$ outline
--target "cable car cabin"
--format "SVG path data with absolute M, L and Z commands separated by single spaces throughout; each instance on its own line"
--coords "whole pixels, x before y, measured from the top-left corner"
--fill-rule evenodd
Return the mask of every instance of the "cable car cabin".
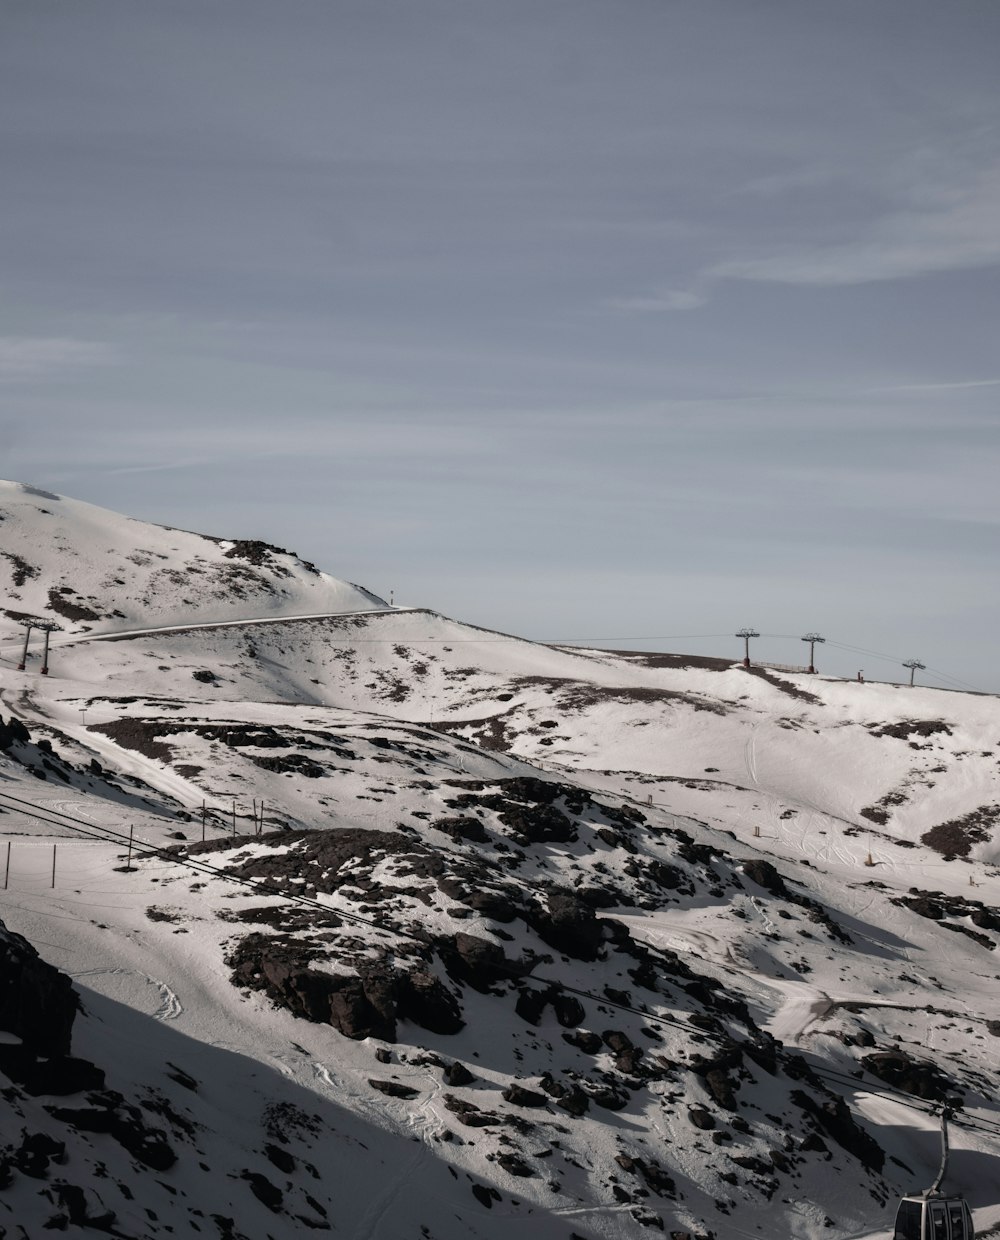
M 963 1197 L 913 1196 L 901 1200 L 896 1217 L 893 1240 L 976 1240 L 969 1208 Z

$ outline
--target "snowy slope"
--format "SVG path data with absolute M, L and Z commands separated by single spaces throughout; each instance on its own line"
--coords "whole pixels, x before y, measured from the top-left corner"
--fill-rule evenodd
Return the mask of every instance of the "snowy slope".
M 226 611 L 146 612 L 126 537 L 150 546 L 150 528 L 81 505 L 63 538 L 75 557 L 43 541 L 48 514 L 18 512 L 19 546 L 34 545 L 39 576 L 61 590 L 74 566 L 106 557 L 133 586 L 126 632 L 63 634 L 47 678 L 16 670 L 17 646 L 0 647 L 0 821 L 13 852 L 0 918 L 75 980 L 85 998 L 72 1049 L 107 1072 L 106 1086 L 161 1129 L 177 1160 L 154 1175 L 111 1134 L 73 1126 L 66 1109 L 108 1109 L 107 1100 L 33 1098 L 19 1083 L 1 1140 L 16 1154 L 24 1128 L 66 1143 L 67 1157 L 36 1180 L 15 1161 L 0 1209 L 38 1229 L 61 1208 L 58 1180 L 99 1189 L 122 1234 L 299 1235 L 324 1224 L 354 1237 L 574 1236 L 851 1237 L 883 1235 L 898 1193 L 928 1185 L 937 1167 L 935 1102 L 957 1096 L 977 1128 L 956 1127 L 951 1183 L 969 1194 L 982 1228 L 1000 1218 L 997 1188 L 1000 893 L 996 837 L 1000 716 L 997 698 L 841 682 L 693 659 L 551 649 L 419 611 L 374 612 L 368 596 L 344 607 L 287 606 L 314 619 L 291 619 L 264 589 Z M 165 570 L 183 572 L 197 536 L 161 531 Z M 271 1135 L 276 1113 L 300 1117 L 281 1141 Z M 147 1185 L 137 1207 L 116 1185 Z
M 158 624 L 295 614 L 339 612 L 386 606 L 383 600 L 356 586 L 334 579 L 290 553 L 257 541 L 222 539 L 144 523 L 91 505 L 14 482 L 0 481 L 0 589 L 7 620 L 0 628 L 0 642 L 12 639 L 19 631 L 10 616 L 30 615 L 54 621 L 67 633 L 113 631 Z

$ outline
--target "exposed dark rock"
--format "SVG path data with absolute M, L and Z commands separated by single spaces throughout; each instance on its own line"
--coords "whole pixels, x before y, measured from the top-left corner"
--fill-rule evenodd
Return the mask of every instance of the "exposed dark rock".
M 514 1082 L 505 1088 L 501 1095 L 504 1100 L 514 1105 L 530 1108 L 544 1107 L 548 1100 L 544 1094 L 526 1088 Z
M 773 895 L 786 898 L 789 893 L 782 877 L 771 863 L 763 859 L 752 858 L 742 861 L 742 869 L 745 875 L 758 885 Z
M 423 968 L 407 972 L 393 974 L 397 992 L 397 1012 L 400 1019 L 410 1020 L 425 1029 L 438 1034 L 454 1034 L 464 1027 L 464 1022 L 458 1002 L 437 977 Z
M 286 1174 L 292 1174 L 297 1168 L 297 1160 L 290 1152 L 277 1145 L 269 1143 L 264 1146 L 264 1152 L 266 1156 L 273 1165 Z
M 43 1179 L 48 1177 L 50 1163 L 63 1164 L 66 1159 L 66 1144 L 44 1133 L 23 1133 L 20 1146 L 10 1154 L 10 1162 L 20 1171 L 32 1178 Z
M 534 1169 L 515 1153 L 503 1153 L 497 1156 L 497 1163 L 510 1174 L 517 1177 L 531 1177 L 536 1175 Z
M 438 951 L 450 977 L 456 980 L 465 982 L 481 993 L 488 993 L 498 981 L 512 978 L 518 971 L 514 963 L 508 960 L 501 948 L 496 944 L 476 936 L 460 932 L 447 939 L 438 941 Z
M 551 997 L 552 1006 L 557 1020 L 560 1025 L 567 1028 L 572 1028 L 580 1025 L 585 1018 L 585 1011 L 583 1006 L 577 998 L 560 990 L 556 990 Z
M 284 1196 L 281 1190 L 261 1173 L 244 1170 L 241 1174 L 243 1179 L 247 1181 L 254 1196 L 274 1213 L 281 1212 Z
M 587 1054 L 594 1055 L 600 1052 L 603 1044 L 600 1036 L 593 1032 L 579 1029 L 572 1033 L 566 1033 L 562 1035 L 565 1040 Z
M 912 735 L 918 735 L 925 738 L 938 734 L 952 736 L 952 728 L 942 720 L 904 720 L 896 723 L 872 727 L 871 734 L 875 737 L 892 737 L 898 739 L 907 740 Z
M 561 888 L 551 888 L 547 894 L 546 905 L 536 904 L 525 912 L 525 919 L 545 943 L 564 954 L 580 960 L 591 961 L 597 958 L 599 949 L 604 940 L 604 926 L 596 917 L 593 909 L 587 906 L 572 893 Z
M 483 1127 L 500 1124 L 500 1118 L 495 1113 L 482 1111 L 479 1107 L 472 1103 L 449 1094 L 445 1094 L 443 1100 L 447 1109 L 456 1115 L 461 1123 L 470 1127 Z
M 597 1105 L 607 1110 L 618 1111 L 627 1106 L 630 1099 L 629 1093 L 624 1088 L 617 1088 L 609 1084 L 599 1084 L 591 1086 L 586 1091 L 590 1099 Z
M 32 1052 L 45 1056 L 65 1056 L 69 1054 L 73 1022 L 79 1007 L 78 997 L 68 977 L 41 959 L 26 938 L 8 931 L 0 922 L 0 1029 L 19 1037 Z
M 331 1024 L 347 1037 L 358 1039 L 373 1037 L 386 1041 L 396 1041 L 396 1019 L 407 1019 L 435 1033 L 456 1033 L 464 1024 L 457 1001 L 434 975 L 419 966 L 408 973 L 383 962 L 364 967 L 358 976 L 325 974 L 309 967 L 315 952 L 299 943 L 285 941 L 255 933 L 247 936 L 236 945 L 228 959 L 235 985 L 263 990 L 276 1003 L 308 1021 Z
M 369 1078 L 368 1083 L 370 1087 L 388 1096 L 409 1100 L 419 1096 L 419 1090 L 394 1080 L 384 1080 Z
M 27 1094 L 34 1096 L 42 1095 L 63 1097 L 87 1090 L 102 1089 L 105 1083 L 104 1071 L 89 1061 L 69 1056 L 36 1057 L 26 1045 L 18 1046 L 0 1045 L 0 1069 L 12 1080 L 21 1085 Z
M 917 1097 L 935 1101 L 945 1102 L 955 1097 L 959 1087 L 935 1064 L 914 1059 L 900 1049 L 875 1053 L 864 1057 L 861 1061 L 864 1067 L 875 1076 L 893 1086 Z
M 0 751 L 7 752 L 15 743 L 26 744 L 30 742 L 30 733 L 20 720 L 11 717 L 5 722 L 0 718 Z
M 589 1099 L 579 1086 L 573 1085 L 556 1098 L 556 1105 L 563 1110 L 574 1116 L 581 1116 L 589 1110 Z
M 793 1090 L 790 1096 L 792 1102 L 815 1120 L 825 1133 L 846 1151 L 859 1159 L 867 1169 L 880 1173 L 885 1161 L 885 1154 L 872 1136 L 855 1122 L 844 1099 L 828 1096 L 822 1103 L 801 1090 Z
M 176 1162 L 176 1156 L 162 1130 L 146 1126 L 140 1109 L 125 1102 L 121 1094 L 109 1090 L 89 1093 L 86 1098 L 88 1107 L 75 1109 L 54 1107 L 45 1107 L 54 1118 L 81 1131 L 108 1134 L 142 1164 L 154 1170 L 165 1171 Z
M 111 1232 L 116 1218 L 115 1212 L 105 1207 L 95 1192 L 72 1184 L 60 1183 L 52 1186 L 60 1204 L 66 1212 L 70 1224 L 99 1231 Z
M 516 1014 L 530 1024 L 535 1025 L 539 1024 L 550 997 L 550 992 L 534 986 L 524 986 L 519 992 L 515 1007 Z
M 485 843 L 489 837 L 482 823 L 478 818 L 469 816 L 457 816 L 437 819 L 431 822 L 432 827 L 442 832 L 454 840 L 464 840 L 481 843 Z
M 449 1086 L 458 1087 L 469 1085 L 475 1082 L 476 1078 L 466 1066 L 458 1060 L 447 1066 L 444 1071 L 443 1079 Z

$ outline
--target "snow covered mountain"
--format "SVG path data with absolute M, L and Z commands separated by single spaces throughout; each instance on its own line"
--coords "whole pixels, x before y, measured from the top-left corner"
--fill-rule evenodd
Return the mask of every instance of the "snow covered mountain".
M 14 630 L 9 621 L 25 614 L 42 617 L 60 625 L 66 633 L 107 632 L 144 626 L 315 613 L 340 612 L 386 607 L 385 601 L 356 586 L 331 577 L 291 553 L 256 540 L 224 539 L 149 524 L 24 484 L 0 480 L 0 590 L 8 623 L 0 633 L 0 639 Z
M 2 484 L 0 558 L 11 568 L 7 633 L 0 632 L 0 823 L 10 850 L 0 938 L 0 1067 L 9 1108 L 0 1136 L 0 1236 L 34 1236 L 53 1226 L 79 1235 L 277 1237 L 327 1230 L 358 1238 L 561 1237 L 874 1237 L 886 1234 L 898 1194 L 930 1184 L 938 1165 L 936 1104 L 961 1102 L 949 1182 L 970 1197 L 981 1233 L 1000 1221 L 995 1175 L 1000 1019 L 995 953 L 1000 937 L 1000 702 L 994 697 L 839 681 L 703 659 L 550 648 L 381 601 L 270 547 L 167 531 L 15 484 Z M 43 678 L 36 654 L 20 672 L 20 617 L 54 615 L 63 623 Z

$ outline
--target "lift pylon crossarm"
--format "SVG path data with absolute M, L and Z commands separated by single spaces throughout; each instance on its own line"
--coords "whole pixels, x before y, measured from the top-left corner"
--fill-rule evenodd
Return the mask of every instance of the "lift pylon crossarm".
M 750 667 L 749 650 L 749 640 L 760 636 L 759 632 L 753 627 L 743 627 L 734 635 L 739 638 L 743 639 L 745 644 L 745 651 L 743 663 L 744 667 Z
M 910 670 L 910 686 L 914 686 L 914 676 L 916 670 L 925 670 L 926 665 L 916 658 L 903 661 L 902 665 Z
M 810 652 L 808 672 L 815 675 L 814 656 L 815 643 L 825 643 L 825 637 L 813 632 L 809 632 L 800 639 L 810 644 Z

